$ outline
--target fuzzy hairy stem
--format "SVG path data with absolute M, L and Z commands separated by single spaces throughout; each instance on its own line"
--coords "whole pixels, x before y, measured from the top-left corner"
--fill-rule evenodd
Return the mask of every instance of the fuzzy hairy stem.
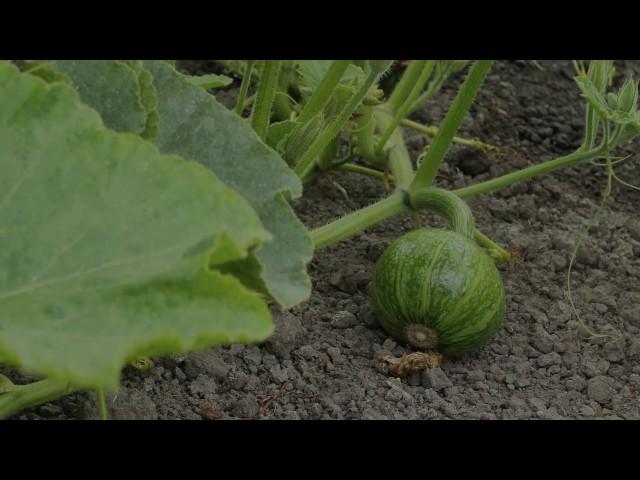
M 270 61 L 264 59 L 256 98 L 251 115 L 251 126 L 262 140 L 265 139 L 270 120 L 272 106 L 278 85 L 278 79 L 280 72 L 282 61 L 276 60 Z
M 442 124 L 428 149 L 421 165 L 416 174 L 411 186 L 411 190 L 427 187 L 431 185 L 442 160 L 473 101 L 492 65 L 493 61 L 476 61 L 469 72 L 457 95 L 448 111 Z
M 419 77 L 423 67 L 418 61 L 412 59 L 409 64 L 393 91 L 390 97 L 386 103 L 387 108 L 392 112 L 395 112 L 403 104 Z
M 326 225 L 313 230 L 310 233 L 314 247 L 316 251 L 332 244 L 336 243 L 386 219 L 410 210 L 409 206 L 405 202 L 405 196 L 402 192 L 396 191 L 386 198 L 360 210 L 351 213 Z
M 252 78 L 251 79 L 255 60 L 248 60 L 246 66 L 242 80 L 236 104 L 234 111 L 240 116 L 246 107 L 246 103 L 245 101 Z
M 409 153 L 406 146 L 401 128 L 395 128 L 389 140 L 387 148 L 387 165 L 393 175 L 397 188 L 404 190 L 408 189 L 414 177 L 414 172 Z M 385 105 L 374 108 L 374 116 L 379 129 L 382 131 L 386 130 L 392 123 L 394 118 L 393 114 Z
M 393 119 L 383 132 L 381 137 L 376 146 L 376 151 L 379 155 L 383 150 L 391 136 L 400 123 L 410 112 L 410 107 L 417 97 L 433 71 L 435 65 L 435 61 L 416 61 L 421 69 L 419 77 L 407 96 L 405 100 L 400 107 L 393 111 Z
M 389 180 L 393 181 L 393 177 L 389 175 L 385 176 L 384 172 L 366 167 L 358 165 L 348 163 L 341 165 L 336 169 L 343 171 L 369 176 L 374 178 L 381 179 L 385 178 Z
M 437 135 L 439 128 L 435 126 L 426 126 L 414 121 L 407 119 L 403 119 L 400 123 L 401 126 L 409 128 L 424 134 L 427 138 L 433 138 Z M 487 144 L 475 139 L 469 139 L 453 136 L 452 143 L 475 148 L 487 151 L 496 149 L 494 145 Z
M 379 77 L 380 73 L 371 71 L 350 99 L 347 104 L 325 130 L 318 137 L 304 155 L 294 169 L 295 173 L 304 181 L 306 177 L 310 175 L 315 166 L 316 158 L 320 153 L 340 132 L 344 127 L 351 116 L 359 106 Z
M 329 101 L 332 95 L 339 83 L 343 75 L 351 62 L 347 60 L 334 60 L 324 76 L 304 107 L 297 120 L 302 123 L 308 121 L 323 109 Z
M 536 165 L 477 184 L 455 190 L 454 193 L 462 198 L 468 198 L 502 188 L 554 170 L 572 165 L 587 160 L 599 157 L 608 150 L 602 144 L 600 147 L 587 151 L 578 151 L 566 156 Z

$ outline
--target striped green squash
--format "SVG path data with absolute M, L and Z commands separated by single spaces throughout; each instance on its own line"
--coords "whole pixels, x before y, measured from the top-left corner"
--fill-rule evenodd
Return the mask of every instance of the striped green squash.
M 373 281 L 373 298 L 378 319 L 385 330 L 394 337 L 420 348 L 437 350 L 445 356 L 457 356 L 476 349 L 485 344 L 501 327 L 505 310 L 504 289 L 500 274 L 492 260 L 476 243 L 453 231 L 441 229 L 419 229 L 399 238 L 386 250 L 377 263 Z

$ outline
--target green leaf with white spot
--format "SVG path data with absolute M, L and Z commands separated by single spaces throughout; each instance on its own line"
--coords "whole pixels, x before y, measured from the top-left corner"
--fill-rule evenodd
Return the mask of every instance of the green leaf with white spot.
M 149 74 L 143 69 L 140 60 L 56 60 L 55 68 L 70 78 L 82 101 L 99 112 L 106 126 L 118 132 L 129 132 L 142 135 L 152 140 L 157 130 L 157 99 Z
M 274 300 L 284 307 L 289 307 L 304 301 L 310 295 L 310 282 L 305 268 L 313 253 L 312 243 L 305 227 L 295 215 L 286 199 L 301 195 L 302 186 L 298 178 L 278 154 L 264 143 L 241 118 L 218 103 L 213 96 L 190 83 L 186 77 L 162 61 L 144 61 L 145 68 L 151 72 L 159 99 L 160 127 L 155 143 L 162 152 L 178 154 L 208 167 L 224 182 L 248 200 L 258 214 L 264 226 L 273 236 L 273 241 L 262 245 L 254 251 L 256 259 L 246 260 L 246 269 L 261 277 L 245 282 L 255 288 L 261 284 Z
M 55 61 L 38 61 L 28 60 L 22 62 L 21 69 L 27 73 L 38 77 L 49 83 L 59 82 L 71 85 L 72 83 L 70 78 L 56 69 L 55 66 Z

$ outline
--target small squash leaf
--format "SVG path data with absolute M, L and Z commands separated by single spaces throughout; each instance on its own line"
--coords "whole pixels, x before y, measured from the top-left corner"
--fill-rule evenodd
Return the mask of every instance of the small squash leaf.
M 622 128 L 621 134 L 619 139 L 619 143 L 623 144 L 631 140 L 640 134 L 640 115 L 636 115 L 636 119 L 635 117 L 634 120 L 624 124 Z
M 315 90 L 331 66 L 332 60 L 299 60 L 295 61 L 301 81 L 301 89 L 304 93 L 309 94 Z M 340 82 L 343 85 L 351 85 L 364 75 L 363 69 L 355 64 L 351 64 L 344 73 Z
M 575 79 L 582 94 L 589 104 L 591 105 L 601 118 L 608 120 L 611 114 L 612 109 L 606 97 L 602 94 L 598 88 L 588 76 L 581 74 L 575 77 Z

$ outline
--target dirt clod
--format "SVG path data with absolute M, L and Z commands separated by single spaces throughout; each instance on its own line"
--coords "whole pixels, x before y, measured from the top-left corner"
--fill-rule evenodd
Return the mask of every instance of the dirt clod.
M 452 383 L 445 373 L 441 368 L 437 367 L 428 370 L 424 370 L 422 374 L 422 385 L 427 388 L 432 388 L 434 391 L 438 392 L 454 385 Z
M 605 404 L 609 402 L 612 398 L 615 392 L 615 391 L 611 386 L 609 381 L 607 377 L 601 376 L 597 376 L 589 380 L 588 384 L 587 391 L 589 398 L 596 401 L 601 404 Z

